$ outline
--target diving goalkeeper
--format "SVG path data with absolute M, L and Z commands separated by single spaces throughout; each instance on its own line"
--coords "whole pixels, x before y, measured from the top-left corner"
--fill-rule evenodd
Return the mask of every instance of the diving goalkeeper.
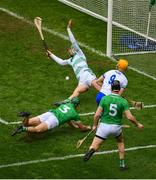
M 96 76 L 88 66 L 86 58 L 84 54 L 80 48 L 71 30 L 72 22 L 72 20 L 68 21 L 67 30 L 69 37 L 70 41 L 72 45 L 68 50 L 70 57 L 69 59 L 64 60 L 58 57 L 48 50 L 47 51 L 48 56 L 52 59 L 57 63 L 64 66 L 65 65 L 69 65 L 72 67 L 77 79 L 78 79 L 78 85 L 73 92 L 69 99 L 65 100 L 66 102 L 74 97 L 80 96 L 79 95 L 79 94 L 87 91 L 91 86 L 95 88 L 95 89 L 99 91 L 101 88 L 99 84 L 97 82 Z

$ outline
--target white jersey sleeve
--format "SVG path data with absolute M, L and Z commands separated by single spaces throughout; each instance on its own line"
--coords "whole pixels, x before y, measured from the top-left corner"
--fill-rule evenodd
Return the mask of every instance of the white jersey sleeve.
M 111 84 L 114 80 L 118 80 L 120 82 L 121 88 L 126 88 L 128 83 L 128 81 L 125 75 L 121 72 L 117 70 L 112 70 L 108 71 L 103 75 L 104 79 L 102 87 L 100 91 L 101 92 L 105 94 L 106 95 L 112 94 L 111 93 Z
M 61 65 L 68 65 L 70 63 L 70 59 L 64 60 L 60 58 L 53 54 L 51 54 L 50 57 L 52 59 L 57 63 Z
M 85 56 L 81 49 L 80 48 L 72 32 L 70 28 L 67 28 L 67 30 L 69 37 L 70 41 L 72 44 L 72 46 L 74 49 L 79 55 L 80 56 Z
M 121 82 L 121 88 L 125 88 L 124 89 L 127 87 L 128 83 L 128 81 L 126 77 L 122 79 L 124 80 L 122 81 Z

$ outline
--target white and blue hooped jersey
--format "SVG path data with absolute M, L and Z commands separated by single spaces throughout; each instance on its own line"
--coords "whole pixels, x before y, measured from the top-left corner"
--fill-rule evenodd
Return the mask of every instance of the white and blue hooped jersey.
M 102 87 L 100 91 L 101 92 L 106 95 L 112 94 L 111 93 L 111 84 L 114 80 L 118 80 L 120 82 L 121 88 L 126 88 L 128 83 L 128 81 L 126 77 L 123 73 L 118 70 L 111 70 L 109 71 L 108 71 L 103 75 L 104 79 Z

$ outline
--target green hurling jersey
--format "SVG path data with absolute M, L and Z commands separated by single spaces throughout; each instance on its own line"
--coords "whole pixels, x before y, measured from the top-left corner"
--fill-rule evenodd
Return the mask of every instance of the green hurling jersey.
M 109 124 L 113 124 L 122 125 L 122 115 L 124 111 L 129 109 L 129 106 L 127 100 L 118 95 L 114 94 L 109 94 L 111 95 L 105 96 L 101 99 L 99 106 L 103 109 L 103 112 L 101 116 L 101 122 Z
M 64 124 L 66 122 L 67 122 L 71 120 L 75 120 L 76 121 L 80 120 L 80 116 L 79 115 L 76 111 L 74 105 L 71 103 L 66 103 L 68 104 L 63 104 L 58 107 L 59 108 L 48 110 L 53 113 L 54 113 L 54 114 L 57 118 L 59 122 L 59 125 Z

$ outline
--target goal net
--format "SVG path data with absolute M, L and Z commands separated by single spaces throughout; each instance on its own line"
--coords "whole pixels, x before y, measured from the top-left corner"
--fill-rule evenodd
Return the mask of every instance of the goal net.
M 108 22 L 109 17 L 108 16 L 109 9 L 108 8 L 109 1 L 112 1 L 112 30 L 107 33 L 112 32 L 109 40 L 112 44 L 111 49 L 111 55 L 136 54 L 156 52 L 156 4 L 155 6 L 156 0 L 99 0 L 59 0 L 59 1 L 90 15 L 103 21 Z

